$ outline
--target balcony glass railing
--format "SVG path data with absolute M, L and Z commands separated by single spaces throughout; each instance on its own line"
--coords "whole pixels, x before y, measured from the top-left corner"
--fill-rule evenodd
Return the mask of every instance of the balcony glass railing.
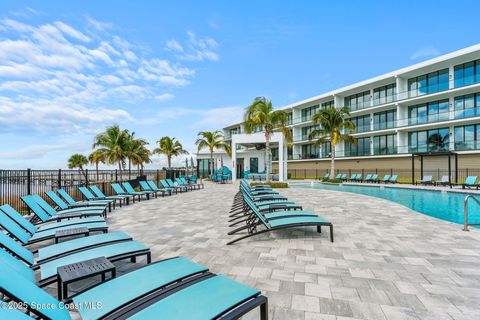
M 473 76 L 460 77 L 456 77 L 454 81 L 454 87 L 457 88 L 470 85 L 477 83 L 480 83 L 480 75 L 471 75 Z
M 397 147 L 377 147 L 379 148 L 374 148 L 374 155 L 388 155 L 397 154 L 398 152 L 398 151 Z
M 480 150 L 480 140 L 473 140 L 469 141 L 455 142 L 455 144 L 454 146 L 456 151 L 461 151 L 476 150 Z
M 388 121 L 384 122 L 374 123 L 374 130 L 382 130 L 386 129 L 395 128 L 396 126 L 397 121 Z
M 371 131 L 371 129 L 370 125 L 366 125 L 364 126 L 359 126 L 355 127 L 355 132 L 353 133 L 359 133 Z
M 418 145 L 410 145 L 408 148 L 408 153 L 412 153 L 431 152 L 442 152 L 449 151 L 449 144 L 448 142 L 446 143 L 430 143 Z
M 371 155 L 370 150 L 345 150 L 344 152 L 344 156 L 347 157 L 364 156 L 369 156 Z

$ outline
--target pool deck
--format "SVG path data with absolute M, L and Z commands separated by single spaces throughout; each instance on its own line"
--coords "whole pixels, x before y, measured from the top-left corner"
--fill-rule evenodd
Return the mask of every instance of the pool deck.
M 279 190 L 290 198 L 332 221 L 335 227 L 335 242 L 330 244 L 326 230 L 321 236 L 311 228 L 301 228 L 258 236 L 230 246 L 224 245 L 233 237 L 228 235 L 228 214 L 234 195 L 238 189 L 238 184 L 218 185 L 207 183 L 204 190 L 139 203 L 115 211 L 109 219 L 110 230 L 122 230 L 151 246 L 153 259 L 183 255 L 209 267 L 211 271 L 228 275 L 244 283 L 260 289 L 269 299 L 270 319 L 436 319 L 480 319 L 480 229 L 464 233 L 460 226 L 414 212 L 405 207 L 385 200 L 335 191 L 291 188 Z M 256 313 L 245 318 L 256 318 Z

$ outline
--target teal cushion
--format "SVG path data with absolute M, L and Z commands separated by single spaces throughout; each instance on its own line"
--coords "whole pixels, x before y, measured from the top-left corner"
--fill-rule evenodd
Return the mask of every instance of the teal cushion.
M 34 199 L 32 195 L 28 195 L 23 197 L 22 198 L 22 199 L 27 205 L 42 222 L 46 222 L 50 220 L 52 216 L 48 214 Z
M 35 276 L 34 271 L 18 259 L 7 252 L 2 248 L 1 250 L 0 248 L 0 261 L 2 266 L 7 265 L 16 271 L 28 280 L 34 282 L 35 282 Z
M 70 320 L 71 318 L 68 311 L 63 303 L 60 302 L 45 291 L 37 286 L 34 282 L 28 280 L 6 265 L 2 265 L 2 272 L 0 272 L 0 286 L 7 295 L 15 296 L 16 298 L 32 307 L 34 306 L 37 312 L 41 313 L 44 318 L 59 320 Z
M 53 191 L 47 191 L 46 194 L 60 209 L 68 209 L 68 205 Z
M 172 320 L 181 319 L 198 320 L 213 319 L 235 306 L 259 294 L 259 291 L 239 283 L 222 275 L 218 275 L 190 286 L 169 296 L 146 308 L 128 319 L 140 319 L 144 320 L 151 319 L 167 319 Z
M 40 264 L 42 260 L 47 259 L 66 253 L 84 248 L 91 247 L 95 245 L 99 245 L 114 241 L 123 241 L 132 239 L 129 235 L 123 232 L 112 232 L 110 233 L 93 235 L 88 237 L 78 238 L 45 247 L 38 250 L 38 259 Z
M 78 219 L 72 220 L 66 220 L 58 222 L 53 223 L 45 224 L 40 227 L 39 226 L 38 232 L 54 229 L 61 227 L 68 226 L 93 223 L 105 222 L 105 219 L 101 217 L 89 217 L 87 218 Z
M 73 298 L 74 304 L 81 305 L 90 301 L 98 301 L 102 303 L 102 309 L 83 308 L 79 310 L 82 319 L 96 319 L 114 310 L 122 305 L 138 298 L 147 293 L 155 290 L 184 278 L 198 273 L 207 271 L 208 269 L 195 263 L 188 259 L 183 257 L 179 257 L 151 264 L 111 280 L 93 288 Z
M 12 307 L 8 307 L 7 303 L 5 302 L 0 302 L 0 319 L 17 320 L 30 320 L 34 319 L 26 314 Z
M 18 257 L 30 265 L 34 265 L 34 257 L 32 253 L 17 242 L 2 232 L 0 232 L 0 244 L 8 250 L 15 254 Z
M 315 216 L 317 217 L 295 217 L 278 219 L 270 220 L 269 223 L 272 228 L 281 227 L 286 226 L 290 224 L 294 224 L 323 223 L 327 223 L 329 222 L 325 219 L 321 217 Z
M 30 238 L 31 236 L 26 230 L 19 225 L 7 215 L 2 211 L 0 211 L 0 226 L 13 236 L 24 244 L 26 244 Z
M 289 211 L 278 211 L 265 214 L 265 217 L 268 219 L 282 218 L 296 216 L 318 216 L 313 212 L 309 211 L 297 210 L 291 210 Z
M 139 251 L 148 250 L 149 248 L 142 243 L 135 241 L 127 241 L 91 249 L 73 254 L 50 261 L 40 265 L 40 275 L 41 281 L 57 275 L 57 267 L 69 264 L 91 259 L 98 257 L 104 257 L 109 258 L 120 255 L 132 253 Z
M 14 209 L 14 208 L 7 204 L 4 205 L 0 206 L 0 210 L 4 212 L 6 214 L 13 220 L 30 233 L 32 234 L 36 232 L 37 228 L 24 217 Z
M 51 229 L 40 231 L 34 234 L 30 239 L 31 242 L 34 242 L 54 237 L 56 232 L 62 230 L 70 229 L 75 228 L 85 227 L 90 230 L 107 230 L 108 228 L 107 224 L 104 222 L 98 222 L 96 223 L 87 223 L 83 224 L 81 223 L 74 225 L 69 225 Z

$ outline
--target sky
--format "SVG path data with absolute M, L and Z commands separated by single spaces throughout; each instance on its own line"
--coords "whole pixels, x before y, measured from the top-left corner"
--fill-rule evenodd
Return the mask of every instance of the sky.
M 204 130 L 215 130 L 241 120 L 245 108 L 256 96 L 266 96 L 278 107 L 475 44 L 480 40 L 480 29 L 475 14 L 480 8 L 479 1 L 297 1 L 207 1 L 43 1 L 0 1 L 0 169 L 48 169 L 65 168 L 69 156 L 74 153 L 90 154 L 94 136 L 115 123 L 149 141 L 151 149 L 162 136 L 176 137 L 188 151 L 194 153 L 197 133 Z M 149 168 L 160 168 L 166 165 L 164 157 L 154 156 Z M 184 164 L 184 156 L 174 160 L 174 164 Z

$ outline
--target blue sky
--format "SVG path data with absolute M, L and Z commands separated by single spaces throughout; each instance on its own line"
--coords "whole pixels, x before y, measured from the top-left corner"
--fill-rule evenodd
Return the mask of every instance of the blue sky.
M 160 137 L 167 135 L 177 137 L 189 151 L 195 151 L 194 143 L 197 131 L 218 129 L 240 119 L 244 108 L 255 96 L 264 95 L 280 106 L 478 43 L 480 30 L 474 14 L 480 7 L 477 1 L 177 1 L 17 1 L 0 1 L 0 168 L 63 168 L 70 154 L 78 152 L 88 154 L 95 135 L 114 122 L 149 140 L 152 146 Z M 164 159 L 156 156 L 151 167 L 164 166 Z

